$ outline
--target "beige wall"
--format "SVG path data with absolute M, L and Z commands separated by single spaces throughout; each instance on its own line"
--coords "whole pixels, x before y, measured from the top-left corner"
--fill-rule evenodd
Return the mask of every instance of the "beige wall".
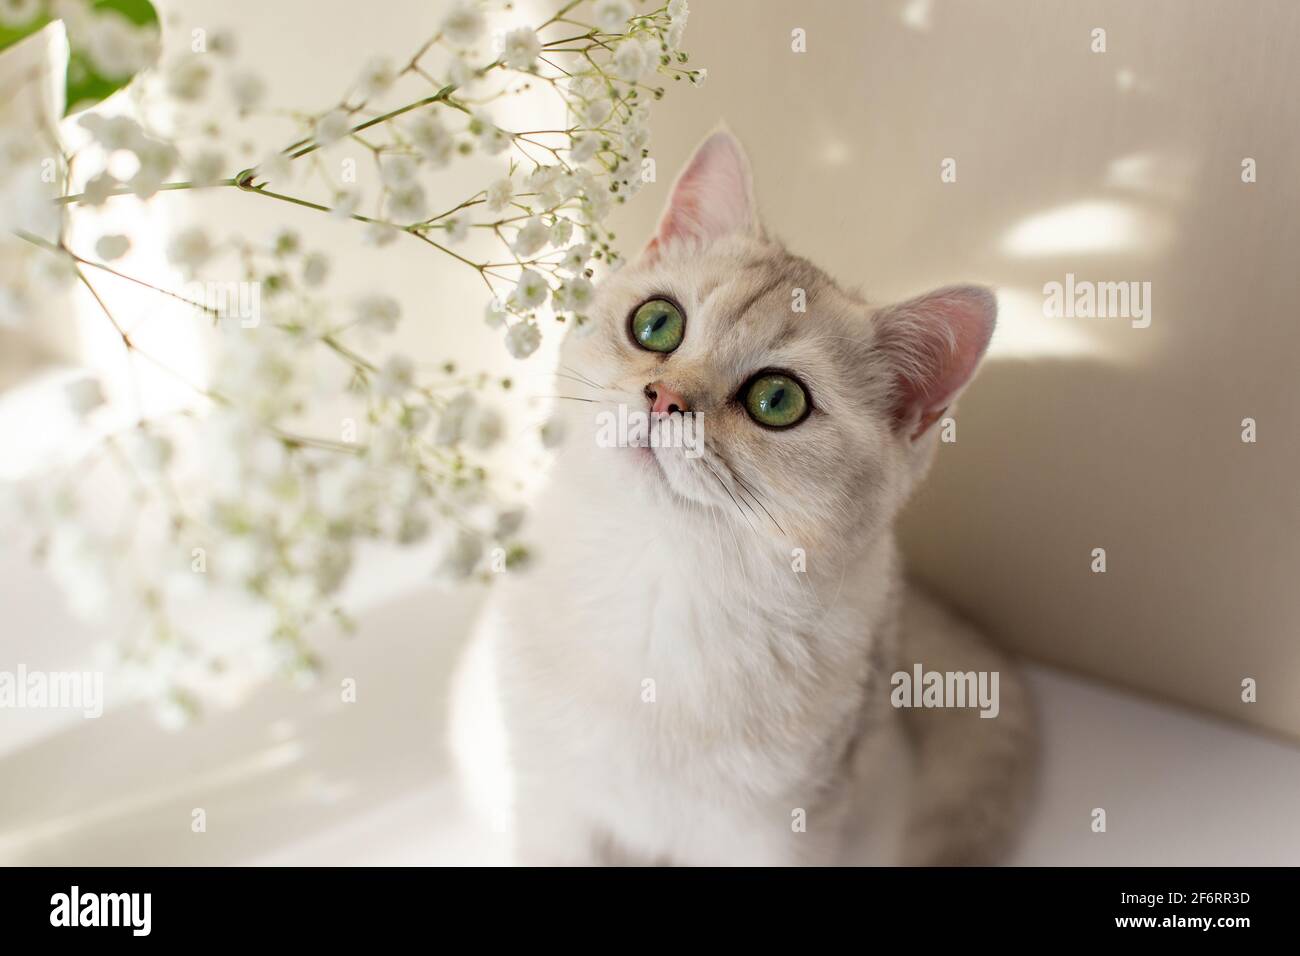
M 687 46 L 711 74 L 705 90 L 673 98 L 654 128 L 661 175 L 655 194 L 626 215 L 625 236 L 644 235 L 673 170 L 714 122 L 724 118 L 750 148 L 763 212 L 771 230 L 844 281 L 883 301 L 952 281 L 975 280 L 997 286 L 1003 316 L 991 359 L 960 407 L 957 444 L 944 447 L 932 478 L 905 520 L 905 546 L 916 572 L 1007 643 L 1036 658 L 1286 734 L 1300 736 L 1300 488 L 1297 279 L 1300 148 L 1300 6 L 1287 2 L 870 2 L 705 2 L 694 2 Z M 1127 319 L 1044 319 L 1042 287 L 1070 272 L 1080 280 L 1152 282 L 1151 327 L 1134 329 Z M 1240 681 L 1258 680 L 1259 702 L 1241 703 Z M 1257 419 L 1259 442 L 1242 444 L 1240 422 Z M 1257 160 L 1258 183 L 1241 183 L 1242 158 Z M 940 162 L 957 159 L 957 183 L 940 183 Z M 1090 572 L 1091 550 L 1106 548 L 1108 572 Z M 791 29 L 807 32 L 807 53 L 791 53 Z M 1106 29 L 1107 53 L 1089 50 L 1094 27 Z

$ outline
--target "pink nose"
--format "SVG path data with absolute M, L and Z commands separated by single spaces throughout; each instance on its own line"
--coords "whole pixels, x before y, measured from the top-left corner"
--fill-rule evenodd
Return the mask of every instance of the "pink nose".
M 656 382 L 646 386 L 645 393 L 651 405 L 651 412 L 655 414 L 670 414 L 676 412 L 687 412 L 689 408 L 685 398 L 662 383 Z

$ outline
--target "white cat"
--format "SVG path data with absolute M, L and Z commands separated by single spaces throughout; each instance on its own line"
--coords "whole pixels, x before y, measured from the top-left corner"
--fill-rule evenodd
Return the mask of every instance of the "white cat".
M 1031 775 L 1033 732 L 1029 701 L 1010 664 L 975 633 L 903 582 L 891 524 L 934 456 L 938 420 L 974 373 L 994 327 L 996 302 L 986 289 L 956 286 L 889 308 L 872 307 L 766 236 L 758 223 L 744 151 L 729 133 L 717 131 L 702 144 L 676 184 L 658 231 L 640 256 L 601 284 L 586 327 L 568 336 L 556 380 L 564 387 L 567 440 L 528 526 L 541 554 L 537 566 L 498 584 L 456 681 L 452 742 L 474 807 L 495 812 L 522 863 L 783 864 L 857 862 L 986 862 L 997 858 L 1016 829 Z M 891 675 L 920 663 L 927 672 L 999 671 L 998 716 L 983 720 L 975 707 L 899 709 L 891 705 Z M 621 405 L 653 413 L 656 442 L 618 448 L 597 440 L 602 416 Z M 695 413 L 704 440 L 700 448 L 666 447 L 675 416 Z

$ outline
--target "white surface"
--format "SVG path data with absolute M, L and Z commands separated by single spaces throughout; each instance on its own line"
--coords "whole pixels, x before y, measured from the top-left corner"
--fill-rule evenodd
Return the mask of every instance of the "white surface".
M 474 600 L 427 590 L 369 612 L 356 636 L 326 649 L 332 666 L 318 687 L 304 694 L 282 687 L 267 688 L 238 710 L 212 717 L 180 735 L 160 731 L 144 711 L 131 706 L 64 727 L 0 758 L 0 863 L 57 864 L 406 864 L 503 862 L 501 851 L 462 819 L 441 744 L 446 673 L 474 612 Z M 1035 667 L 1032 674 L 1045 732 L 1040 796 L 1015 862 L 1025 864 L 1290 864 L 1300 863 L 1300 818 L 1294 811 L 1300 788 L 1300 750 L 1256 734 Z M 341 704 L 337 687 L 345 676 L 357 680 L 357 703 Z M 1108 832 L 1091 833 L 1091 811 L 1106 808 Z M 207 832 L 190 832 L 193 809 L 206 810 Z M 24 712 L 7 711 L 4 721 L 29 719 Z

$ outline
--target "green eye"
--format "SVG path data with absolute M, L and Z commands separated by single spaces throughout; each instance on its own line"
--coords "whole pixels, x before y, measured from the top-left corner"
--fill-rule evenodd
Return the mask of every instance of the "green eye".
M 805 416 L 808 409 L 807 396 L 802 386 L 795 379 L 780 373 L 765 373 L 753 379 L 747 387 L 744 400 L 747 411 L 756 422 L 773 428 L 784 428 L 799 423 Z
M 683 342 L 685 320 L 679 309 L 670 302 L 662 299 L 652 299 L 641 305 L 633 315 L 631 325 L 633 337 L 644 348 L 652 351 L 665 353 L 674 351 Z

